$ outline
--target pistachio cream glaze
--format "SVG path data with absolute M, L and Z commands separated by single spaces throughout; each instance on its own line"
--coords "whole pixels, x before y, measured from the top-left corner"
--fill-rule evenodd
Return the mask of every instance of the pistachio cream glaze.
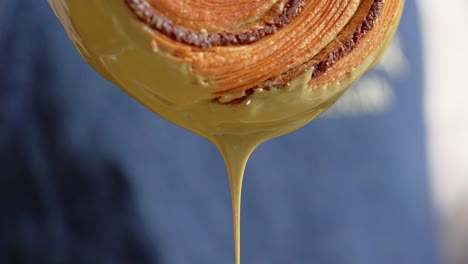
M 232 197 L 236 263 L 240 264 L 240 211 L 242 180 L 247 159 L 256 146 L 267 140 L 293 131 L 305 125 L 331 106 L 348 87 L 377 62 L 395 33 L 404 4 L 403 0 L 262 0 L 256 1 L 217 0 L 48 0 L 80 53 L 98 72 L 155 113 L 174 123 L 206 138 L 217 146 L 224 158 L 228 172 Z

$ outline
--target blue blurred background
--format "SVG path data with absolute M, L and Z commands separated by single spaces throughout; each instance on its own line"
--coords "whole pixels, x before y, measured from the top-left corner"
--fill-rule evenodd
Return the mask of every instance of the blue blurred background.
M 231 206 L 228 182 L 223 162 L 215 147 L 205 140 L 156 116 L 93 71 L 77 53 L 45 0 L 0 0 L 0 263 L 233 263 L 233 250 Z M 263 144 L 254 153 L 247 167 L 244 185 L 242 217 L 242 263 L 395 264 L 440 263 L 445 238 L 444 217 L 439 217 L 433 185 L 430 138 L 427 119 L 427 66 L 421 12 L 414 1 L 408 1 L 400 30 L 383 62 L 360 81 L 327 113 L 301 130 Z

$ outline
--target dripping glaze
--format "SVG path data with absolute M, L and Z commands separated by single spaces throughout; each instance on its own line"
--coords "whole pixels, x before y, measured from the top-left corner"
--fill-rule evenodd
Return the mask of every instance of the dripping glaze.
M 246 49 L 259 50 L 261 45 L 267 45 L 276 51 L 294 43 L 294 38 L 288 38 L 282 45 L 270 43 L 269 38 L 278 34 L 293 34 L 290 27 L 299 27 L 295 23 L 308 8 L 306 1 L 278 1 L 292 4 L 288 6 L 295 11 L 289 17 L 271 22 L 269 28 L 262 33 L 256 28 L 259 38 L 250 38 L 244 43 L 233 43 L 220 37 L 218 42 L 206 42 L 192 43 L 182 35 L 176 44 L 168 32 L 158 32 L 152 24 L 144 21 L 151 13 L 132 13 L 132 3 L 143 3 L 147 1 L 123 0 L 48 0 L 80 53 L 94 69 L 152 111 L 166 119 L 207 139 L 217 146 L 225 161 L 231 188 L 235 246 L 235 263 L 240 264 L 240 213 L 242 182 L 246 163 L 253 150 L 264 141 L 286 134 L 305 125 L 331 106 L 352 83 L 377 62 L 395 32 L 402 11 L 403 1 L 392 1 L 399 11 L 387 21 L 388 30 L 371 30 L 363 36 L 361 42 L 370 42 L 374 39 L 382 40 L 364 54 L 344 54 L 330 58 L 329 54 L 336 54 L 333 40 L 341 36 L 336 32 L 324 34 L 321 42 L 330 43 L 332 48 L 315 48 L 315 39 L 306 40 L 311 46 L 304 49 L 300 56 L 309 56 L 319 59 L 300 61 L 287 61 L 278 69 L 265 62 L 266 57 L 244 53 Z M 231 76 L 213 71 L 239 59 L 243 63 L 233 66 L 239 75 L 248 73 L 244 79 L 230 84 Z M 341 31 L 349 27 L 349 34 L 354 34 L 356 27 L 349 26 L 351 17 L 345 22 L 336 17 L 336 23 Z M 209 36 L 227 25 L 215 25 L 211 28 L 203 29 L 201 35 Z M 360 9 L 359 1 L 350 1 L 349 10 L 342 10 L 343 15 Z M 255 16 L 267 16 L 274 5 L 256 11 Z M 390 16 L 390 5 L 382 5 L 381 16 Z M 250 65 L 253 72 L 245 72 L 242 65 Z M 321 62 L 338 70 L 329 72 Z M 244 24 L 230 25 L 234 31 Z M 218 51 L 221 54 L 203 53 L 207 50 Z M 241 23 L 242 18 L 232 18 Z M 315 1 L 318 5 L 327 1 Z M 311 32 L 318 36 L 320 32 Z M 321 53 L 322 49 L 330 53 Z M 322 4 L 325 11 L 327 6 Z

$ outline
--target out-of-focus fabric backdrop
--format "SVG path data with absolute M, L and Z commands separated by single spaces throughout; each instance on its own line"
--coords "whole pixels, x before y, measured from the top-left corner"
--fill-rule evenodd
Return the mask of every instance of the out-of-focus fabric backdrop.
M 45 0 L 0 0 L 0 263 L 233 263 L 232 225 L 228 182 L 220 155 L 208 142 L 154 115 L 99 76 L 79 57 Z M 381 64 L 358 83 L 326 114 L 301 130 L 262 145 L 253 155 L 246 172 L 242 219 L 243 261 L 247 263 L 306 263 L 347 264 L 440 263 L 440 248 L 449 248 L 451 263 L 466 264 L 462 257 L 463 249 L 463 221 L 450 221 L 464 217 L 457 208 L 462 202 L 466 155 L 468 148 L 461 132 L 467 125 L 462 93 L 464 84 L 453 77 L 454 72 L 462 79 L 464 71 L 453 62 L 463 63 L 466 35 L 461 27 L 446 27 L 459 19 L 466 24 L 462 0 L 449 11 L 434 1 L 426 1 L 418 7 L 414 1 L 408 1 L 400 30 Z M 448 55 L 455 50 L 453 44 L 462 48 L 455 58 Z M 449 34 L 445 28 L 454 28 L 458 34 Z
M 445 250 L 452 263 L 468 264 L 468 104 L 466 100 L 468 96 L 468 85 L 465 80 L 468 75 L 468 68 L 466 64 L 468 57 L 468 30 L 468 2 L 464 0 L 435 1 L 419 0 L 418 4 L 422 15 L 423 29 L 423 46 L 426 72 L 425 77 L 425 109 L 428 132 L 428 139 L 430 167 L 431 175 L 433 180 L 432 187 L 437 207 L 441 216 L 441 221 L 444 228 Z

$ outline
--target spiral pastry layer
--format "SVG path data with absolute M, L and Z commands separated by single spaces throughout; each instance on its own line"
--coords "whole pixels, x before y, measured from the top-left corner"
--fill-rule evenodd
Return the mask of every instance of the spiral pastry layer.
M 240 95 L 227 103 L 234 103 L 244 100 L 257 89 L 282 88 L 305 72 L 310 72 L 311 78 L 308 84 L 311 88 L 324 86 L 339 82 L 348 76 L 350 72 L 364 62 L 367 57 L 375 54 L 388 36 L 388 32 L 398 20 L 403 0 L 269 0 L 247 1 L 225 0 L 198 0 L 184 1 L 162 0 L 123 0 L 130 11 L 152 35 L 154 50 L 165 49 L 173 60 L 188 64 L 193 73 L 203 77 L 214 100 L 234 94 Z

